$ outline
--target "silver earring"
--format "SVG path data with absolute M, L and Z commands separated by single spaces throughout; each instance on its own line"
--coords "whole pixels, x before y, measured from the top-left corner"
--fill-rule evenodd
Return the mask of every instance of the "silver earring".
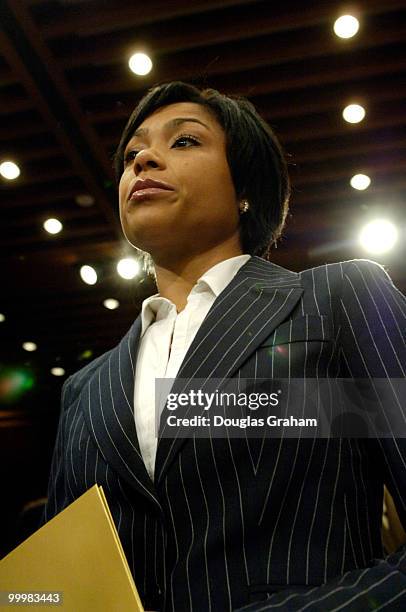
M 245 199 L 240 202 L 239 209 L 241 214 L 243 214 L 247 212 L 250 206 L 249 202 Z

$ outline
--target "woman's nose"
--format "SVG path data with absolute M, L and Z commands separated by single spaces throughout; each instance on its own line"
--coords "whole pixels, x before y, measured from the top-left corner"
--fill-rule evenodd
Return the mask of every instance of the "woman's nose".
M 159 168 L 163 166 L 163 162 L 157 152 L 150 148 L 146 148 L 139 151 L 136 156 L 134 160 L 134 171 L 138 174 L 144 170 L 150 168 Z

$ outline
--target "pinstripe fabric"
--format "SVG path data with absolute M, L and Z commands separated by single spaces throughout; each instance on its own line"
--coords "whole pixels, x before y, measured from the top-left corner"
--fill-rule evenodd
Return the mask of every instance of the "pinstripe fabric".
M 119 345 L 68 379 L 64 385 L 61 413 L 49 484 L 49 500 L 43 520 L 48 520 L 97 482 L 103 486 L 135 580 L 146 608 L 169 611 L 224 612 L 228 610 L 332 610 L 403 609 L 406 605 L 406 550 L 384 561 L 380 533 L 383 482 L 387 483 L 406 524 L 406 440 L 304 439 L 159 439 L 154 484 L 150 481 L 139 453 L 132 406 L 135 358 L 140 330 L 139 318 Z M 244 265 L 214 303 L 197 334 L 178 373 L 178 378 L 301 378 L 305 387 L 307 378 L 366 377 L 403 377 L 406 369 L 406 302 L 381 266 L 363 259 L 323 266 L 296 274 L 254 256 Z M 183 388 L 177 378 L 173 391 Z

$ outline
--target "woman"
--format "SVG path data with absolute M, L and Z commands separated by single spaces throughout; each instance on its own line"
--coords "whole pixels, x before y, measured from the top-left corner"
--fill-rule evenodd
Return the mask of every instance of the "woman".
M 406 602 L 405 551 L 384 560 L 380 535 L 383 481 L 387 483 L 405 520 L 406 495 L 405 440 L 309 439 L 231 439 L 155 437 L 154 379 L 161 378 L 192 379 L 375 378 L 403 378 L 406 370 L 406 350 L 403 336 L 406 302 L 381 266 L 366 260 L 353 260 L 293 273 L 264 259 L 279 236 L 285 221 L 289 188 L 285 160 L 274 134 L 247 101 L 228 98 L 212 90 L 201 91 L 180 82 L 155 87 L 141 100 L 125 128 L 115 159 L 119 185 L 120 217 L 126 240 L 152 257 L 159 294 L 144 301 L 141 313 L 119 345 L 69 378 L 64 385 L 62 409 L 53 461 L 45 520 L 49 519 L 96 483 L 103 485 L 133 575 L 146 609 L 172 611 L 279 610 L 400 609 Z

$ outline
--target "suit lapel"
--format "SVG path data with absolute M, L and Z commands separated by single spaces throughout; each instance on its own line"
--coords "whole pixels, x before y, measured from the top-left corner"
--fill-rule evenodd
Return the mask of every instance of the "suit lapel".
M 303 291 L 297 274 L 254 256 L 241 268 L 231 282 L 217 298 L 196 335 L 185 357 L 171 391 L 177 393 L 185 391 L 185 379 L 230 378 L 244 362 L 290 313 L 298 301 Z M 161 480 L 172 461 L 186 440 L 178 438 L 160 438 L 158 444 L 155 477 L 157 483 Z M 162 415 L 160 435 L 167 413 L 165 408 Z M 176 416 L 183 416 L 178 411 Z
M 146 470 L 140 451 L 136 431 L 133 406 L 135 365 L 141 326 L 141 320 L 139 316 L 129 331 L 117 347 L 112 350 L 108 358 L 95 372 L 89 382 L 87 392 L 82 400 L 82 405 L 87 426 L 106 462 L 113 467 L 120 477 L 151 499 L 154 503 L 159 504 L 153 484 Z

